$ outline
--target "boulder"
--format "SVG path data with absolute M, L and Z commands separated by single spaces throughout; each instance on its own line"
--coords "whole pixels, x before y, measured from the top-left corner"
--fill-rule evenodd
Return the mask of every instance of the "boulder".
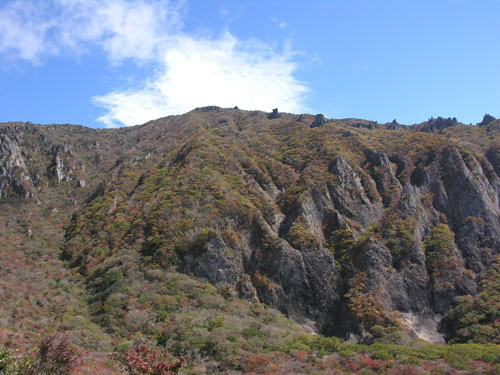
M 326 120 L 323 114 L 317 114 L 315 117 L 314 121 L 311 123 L 310 128 L 314 128 L 323 126 L 327 121 Z

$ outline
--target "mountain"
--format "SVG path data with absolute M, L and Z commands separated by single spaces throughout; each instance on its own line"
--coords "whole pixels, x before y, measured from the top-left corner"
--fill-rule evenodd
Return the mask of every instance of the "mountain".
M 196 332 L 196 326 L 208 332 L 230 321 L 232 327 L 246 323 L 247 339 L 272 336 L 273 325 L 286 342 L 309 332 L 372 343 L 383 332 L 396 332 L 407 340 L 419 338 L 432 342 L 500 343 L 499 309 L 500 241 L 500 121 L 489 117 L 477 126 L 460 124 L 456 119 L 433 119 L 418 125 L 383 124 L 359 119 L 328 120 L 320 116 L 203 107 L 181 116 L 170 116 L 135 127 L 115 129 L 91 129 L 74 125 L 0 124 L 0 197 L 3 250 L 1 255 L 2 293 L 6 296 L 0 310 L 0 342 L 22 341 L 39 331 L 44 318 L 58 332 L 74 332 L 78 345 L 109 350 L 113 345 L 130 343 L 140 337 L 158 336 L 159 322 L 171 352 L 200 357 L 224 353 L 223 363 L 232 363 L 222 342 L 207 344 L 208 338 Z M 264 303 L 300 324 L 285 319 L 274 310 L 252 311 Z M 227 329 L 220 336 L 228 340 L 234 332 Z

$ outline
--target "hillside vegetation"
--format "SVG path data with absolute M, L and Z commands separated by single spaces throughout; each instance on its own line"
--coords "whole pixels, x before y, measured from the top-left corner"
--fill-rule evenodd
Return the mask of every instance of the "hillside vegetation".
M 0 234 L 3 245 L 0 255 L 1 297 L 0 314 L 0 372 L 18 373 L 30 361 L 50 372 L 36 345 L 53 345 L 68 354 L 61 334 L 84 360 L 73 365 L 73 374 L 110 374 L 133 370 L 119 361 L 126 357 L 107 353 L 134 350 L 131 356 L 147 355 L 174 364 L 180 373 L 312 373 L 407 374 L 496 373 L 500 359 L 499 269 L 500 121 L 487 117 L 479 126 L 462 125 L 454 119 L 432 119 L 422 124 L 406 126 L 353 119 L 318 121 L 316 116 L 284 114 L 275 117 L 263 112 L 205 107 L 183 115 L 162 118 L 137 127 L 117 129 L 92 129 L 71 125 L 0 124 Z

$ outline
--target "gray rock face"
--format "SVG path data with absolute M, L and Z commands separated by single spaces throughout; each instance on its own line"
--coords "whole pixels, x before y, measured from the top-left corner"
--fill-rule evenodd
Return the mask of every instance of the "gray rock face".
M 305 252 L 293 248 L 285 240 L 277 239 L 277 235 L 267 223 L 258 220 L 254 224 L 254 233 L 249 233 L 248 242 L 236 249 L 228 247 L 218 235 L 207 243 L 203 252 L 198 255 L 188 255 L 184 260 L 183 272 L 194 273 L 215 285 L 235 285 L 241 298 L 251 301 L 257 300 L 275 307 L 299 322 L 308 323 L 310 330 L 335 333 L 342 331 L 331 318 L 339 308 L 341 299 L 339 283 L 342 282 L 331 253 L 324 250 Z M 269 248 L 265 248 L 253 242 L 259 242 L 262 236 L 275 237 L 274 244 Z
M 500 213 L 499 206 L 498 183 L 496 179 L 490 182 L 486 177 L 480 164 L 473 155 L 465 155 L 466 159 L 454 148 L 445 151 L 442 156 L 442 167 L 446 171 L 442 177 L 443 185 L 445 191 L 442 199 L 448 203 L 445 209 L 450 225 L 456 234 L 455 241 L 463 256 L 466 261 L 466 266 L 477 272 L 484 270 L 485 266 L 484 260 L 488 261 L 492 253 L 497 253 L 500 246 L 500 226 L 499 219 Z
M 382 198 L 382 202 L 386 208 L 389 204 L 400 196 L 401 192 L 401 185 L 399 181 L 396 177 L 395 172 L 390 162 L 388 157 L 385 153 L 369 150 L 365 153 L 367 160 L 368 168 L 371 173 L 370 173 L 376 184 L 377 190 Z
M 417 129 L 419 131 L 426 132 L 430 132 L 441 131 L 448 127 L 455 126 L 458 122 L 456 118 L 447 118 L 439 117 L 435 118 L 431 117 L 423 126 L 418 126 Z
M 307 190 L 302 193 L 294 210 L 285 217 L 278 233 L 271 228 L 266 229 L 271 236 L 283 238 L 273 253 L 255 257 L 260 251 L 258 247 L 246 252 L 254 254 L 235 268 L 249 274 L 263 276 L 267 282 L 259 284 L 259 279 L 251 278 L 245 282 L 252 285 L 259 300 L 277 308 L 301 322 L 315 321 L 316 329 L 326 333 L 341 335 L 347 332 L 363 332 L 362 327 L 354 320 L 346 318 L 346 302 L 344 297 L 347 281 L 340 274 L 333 255 L 325 250 L 329 235 L 334 230 L 355 224 L 367 228 L 383 218 L 385 206 L 400 213 L 401 217 L 413 220 L 414 224 L 411 235 L 415 238 L 412 247 L 408 248 L 402 264 L 397 268 L 386 239 L 373 238 L 363 247 L 356 264 L 359 270 L 365 272 L 367 277 L 365 292 L 375 294 L 386 311 L 398 311 L 413 334 L 434 342 L 442 342 L 443 336 L 438 332 L 440 319 L 459 294 L 474 293 L 477 287 L 474 274 L 466 273 L 466 268 L 478 273 L 487 267 L 488 260 L 500 247 L 498 176 L 486 177 L 485 168 L 494 169 L 487 161 L 480 162 L 472 155 L 463 155 L 454 148 L 448 148 L 423 164 L 412 167 L 402 156 L 389 158 L 386 154 L 369 150 L 365 153 L 368 175 L 360 176 L 341 155 L 334 157 L 329 166 L 329 171 L 334 177 L 335 183 Z M 432 284 L 423 243 L 444 216 L 455 234 L 455 249 L 449 260 L 456 265 L 455 276 L 441 278 L 439 283 Z M 306 230 L 318 240 L 318 245 L 309 249 L 295 249 L 286 240 L 288 232 L 295 222 L 300 222 Z M 335 318 L 339 313 L 345 318 L 340 322 Z
M 310 128 L 314 128 L 323 126 L 327 122 L 323 114 L 317 114 L 315 117 L 314 121 L 311 123 Z
M 267 281 L 261 282 L 255 276 L 253 281 L 258 293 L 259 299 L 263 302 L 276 307 L 299 322 L 314 321 L 316 325 L 316 330 L 324 332 L 338 332 L 337 322 L 331 319 L 339 307 L 341 299 L 339 283 L 341 282 L 332 254 L 323 250 L 311 252 L 305 252 L 294 249 L 286 243 L 282 243 L 279 249 L 271 254 L 266 254 L 262 261 L 258 262 L 258 273 L 266 277 Z
M 337 177 L 335 185 L 329 187 L 329 192 L 334 206 L 341 214 L 365 227 L 371 224 L 381 215 L 383 208 L 382 203 L 374 197 L 370 199 L 360 177 L 351 167 L 344 158 L 338 156 L 330 163 L 329 171 Z M 373 179 L 369 182 L 373 189 Z
M 48 169 L 49 177 L 55 178 L 57 183 L 66 182 L 73 180 L 74 174 L 74 168 L 71 167 L 68 162 L 72 155 L 71 147 L 70 149 L 68 146 L 62 145 L 53 145 L 47 153 L 52 156 L 52 162 Z
M 19 146 L 15 138 L 8 135 L 0 135 L 0 198 L 11 195 L 18 196 L 25 198 L 32 198 L 35 192 L 35 190 Z
M 67 162 L 74 159 L 70 148 L 64 145 L 52 145 L 45 151 L 41 150 L 39 146 L 28 148 L 26 144 L 26 140 L 22 143 L 22 137 L 17 138 L 14 134 L 18 134 L 23 135 L 24 131 L 32 136 L 37 133 L 37 129 L 28 123 L 17 126 L 11 126 L 0 129 L 2 132 L 0 135 L 0 197 L 19 197 L 37 200 L 37 191 L 44 177 L 51 179 L 58 183 L 63 182 L 71 181 L 75 174 L 75 165 Z M 44 135 L 40 135 L 40 138 L 44 144 L 46 140 Z
M 242 254 L 231 251 L 226 245 L 221 237 L 216 236 L 205 245 L 205 251 L 199 256 L 189 254 L 185 260 L 185 265 L 184 272 L 189 273 L 193 272 L 199 276 L 204 278 L 211 283 L 215 285 L 228 284 L 235 285 L 244 271 Z

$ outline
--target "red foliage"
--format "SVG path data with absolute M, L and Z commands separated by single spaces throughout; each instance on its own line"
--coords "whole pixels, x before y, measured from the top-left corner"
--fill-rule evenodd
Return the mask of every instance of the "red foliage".
M 414 365 L 402 365 L 395 368 L 389 370 L 391 370 L 390 374 L 399 375 L 420 375 L 422 370 L 418 367 Z
M 351 371 L 357 371 L 361 368 L 361 364 L 358 362 L 352 362 L 348 363 L 348 365 Z
M 361 362 L 361 366 L 380 371 L 386 368 L 386 362 L 384 361 L 378 360 L 374 360 L 368 357 L 369 358 L 364 358 Z
M 70 344 L 65 336 L 46 336 L 41 341 L 35 354 L 35 357 L 29 367 L 28 372 L 29 375 L 49 374 L 54 375 L 68 375 L 76 365 L 78 356 L 76 352 Z
M 261 370 L 261 371 L 268 365 L 270 361 L 269 358 L 263 355 L 259 354 L 255 354 L 250 356 L 249 356 L 247 360 L 247 366 L 248 370 L 253 371 Z
M 177 374 L 179 369 L 185 366 L 186 360 L 186 356 L 181 356 L 179 360 L 173 361 L 168 360 L 169 355 L 167 349 L 157 348 L 153 348 L 146 344 L 142 344 L 136 348 L 132 348 L 124 353 L 113 353 L 112 358 L 118 361 L 123 370 L 127 371 L 131 375 L 173 375 Z
M 307 360 L 309 352 L 302 350 L 298 350 L 300 351 L 295 352 L 294 357 L 297 361 L 301 361 L 302 362 Z

